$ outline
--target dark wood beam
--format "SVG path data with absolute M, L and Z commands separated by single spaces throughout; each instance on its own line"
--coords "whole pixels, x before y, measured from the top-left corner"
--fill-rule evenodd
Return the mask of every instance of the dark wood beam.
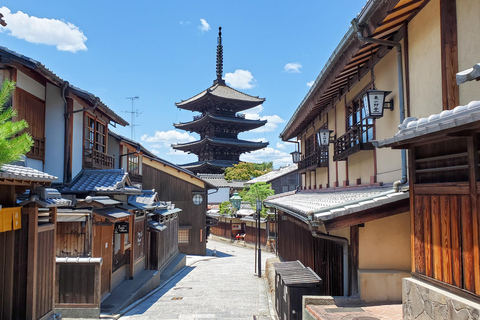
M 459 91 L 458 86 L 456 83 L 456 74 L 458 71 L 458 58 L 457 35 L 457 24 L 456 1 L 448 0 L 440 0 L 440 17 L 441 39 L 441 51 L 442 73 L 442 95 L 443 109 L 448 110 L 452 109 L 459 105 Z

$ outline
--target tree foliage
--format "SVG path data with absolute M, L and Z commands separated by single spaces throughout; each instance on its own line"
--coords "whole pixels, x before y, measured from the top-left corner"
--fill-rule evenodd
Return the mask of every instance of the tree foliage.
M 15 82 L 9 80 L 5 80 L 0 91 L 0 165 L 12 162 L 19 159 L 22 154 L 25 154 L 29 151 L 33 144 L 33 138 L 27 133 L 20 134 L 28 125 L 26 121 L 22 120 L 14 122 L 12 118 L 16 116 L 17 112 L 7 105 L 15 89 Z
M 269 172 L 273 169 L 273 162 L 253 163 L 245 162 L 241 162 L 237 164 L 234 164 L 233 167 L 226 168 L 224 175 L 226 180 L 230 181 L 233 180 L 250 180 L 254 178 L 262 175 Z
M 233 208 L 231 203 L 229 202 L 231 201 L 223 201 L 219 206 L 219 212 L 221 215 L 230 214 L 228 215 L 233 215 Z
M 259 200 L 263 201 L 269 196 L 274 195 L 274 190 L 271 189 L 271 184 L 264 182 L 258 182 L 248 187 L 243 189 L 240 195 L 244 201 L 250 202 L 252 208 L 256 208 L 256 201 Z M 261 212 L 264 216 L 267 210 L 264 206 L 263 206 Z

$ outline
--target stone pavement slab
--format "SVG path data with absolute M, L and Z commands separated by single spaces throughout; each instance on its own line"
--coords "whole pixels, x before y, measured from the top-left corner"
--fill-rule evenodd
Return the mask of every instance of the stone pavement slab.
M 403 320 L 402 311 L 402 304 L 391 304 L 389 305 L 365 305 L 342 307 L 338 307 L 335 305 L 307 305 L 307 309 L 314 318 L 320 320 L 353 320 L 357 319 L 370 320 Z
M 119 319 L 136 319 L 247 319 L 252 320 L 254 316 L 258 319 L 271 319 L 266 287 L 264 278 L 258 278 L 255 272 L 255 251 L 247 247 L 232 246 L 228 243 L 209 240 L 207 247 L 209 256 L 187 256 L 187 266 L 175 276 L 162 288 L 137 305 Z M 262 251 L 262 273 L 265 266 L 266 259 L 272 257 L 272 254 Z M 215 249 L 217 257 L 211 255 Z

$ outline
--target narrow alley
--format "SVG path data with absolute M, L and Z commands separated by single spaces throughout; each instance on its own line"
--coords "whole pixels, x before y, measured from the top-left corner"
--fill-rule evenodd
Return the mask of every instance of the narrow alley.
M 120 319 L 251 319 L 271 319 L 267 293 L 267 285 L 264 278 L 259 279 L 255 272 L 255 251 L 251 248 L 233 245 L 221 241 L 209 240 L 207 247 L 207 256 L 187 256 L 187 265 L 184 269 L 171 279 L 161 288 L 125 313 Z M 265 265 L 265 260 L 274 256 L 262 250 L 262 273 Z M 217 257 L 212 256 L 215 249 Z

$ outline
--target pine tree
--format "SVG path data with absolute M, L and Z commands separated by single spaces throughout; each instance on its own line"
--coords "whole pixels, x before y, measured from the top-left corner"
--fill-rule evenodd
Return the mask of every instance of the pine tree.
M 22 120 L 14 122 L 12 118 L 16 116 L 17 112 L 11 108 L 8 104 L 15 89 L 15 82 L 8 80 L 4 80 L 0 94 L 0 166 L 7 163 L 18 160 L 22 154 L 26 154 L 31 148 L 33 144 L 33 138 L 27 133 L 20 134 L 28 125 L 26 121 Z

